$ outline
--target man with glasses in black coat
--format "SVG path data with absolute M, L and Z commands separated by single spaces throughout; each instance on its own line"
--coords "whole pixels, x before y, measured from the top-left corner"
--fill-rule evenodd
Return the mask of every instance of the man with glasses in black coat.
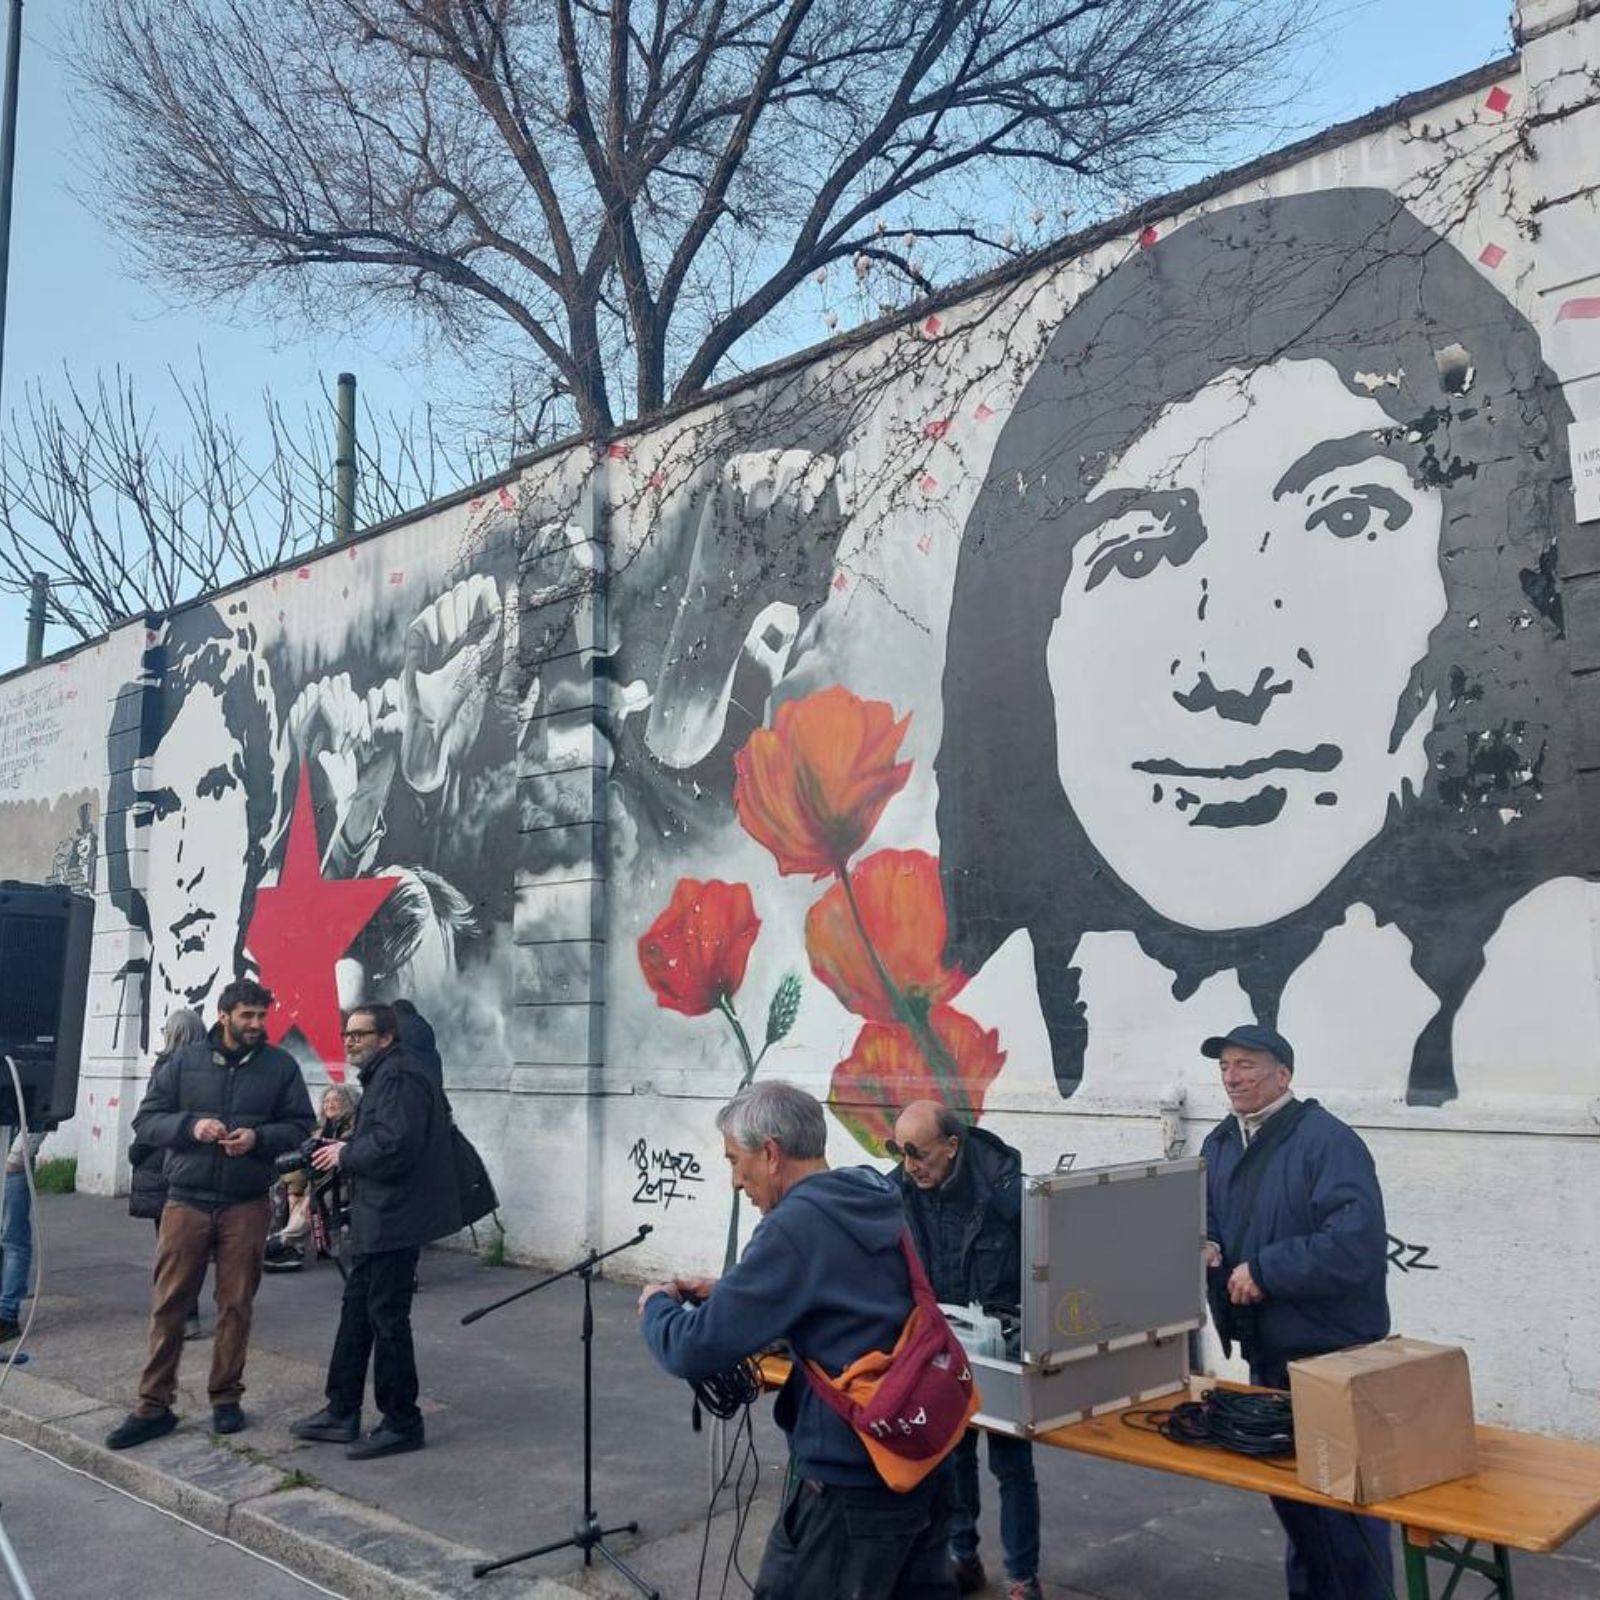
M 458 1230 L 460 1218 L 451 1145 L 449 1109 L 437 1084 L 400 1042 L 400 1024 L 392 1007 L 378 1002 L 351 1010 L 343 1028 L 347 1063 L 358 1075 L 363 1095 L 350 1139 L 322 1144 L 312 1155 L 313 1167 L 322 1172 L 337 1170 L 348 1180 L 351 1256 L 338 1329 L 327 1373 L 325 1409 L 290 1426 L 294 1437 L 345 1444 L 349 1459 L 370 1459 L 421 1449 L 425 1441 L 409 1313 L 421 1245 Z M 361 1408 L 370 1358 L 380 1426 L 361 1436 Z

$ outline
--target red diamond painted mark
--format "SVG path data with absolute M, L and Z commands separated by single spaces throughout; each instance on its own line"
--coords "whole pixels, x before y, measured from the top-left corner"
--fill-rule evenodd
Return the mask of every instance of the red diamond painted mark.
M 658 469 L 650 474 L 647 480 L 648 487 L 658 490 L 664 487 L 667 481 L 665 472 Z
M 390 586 L 398 586 L 404 581 L 404 571 L 401 569 L 391 571 L 388 576 L 388 582 Z
M 1484 265 L 1492 269 L 1497 268 L 1505 258 L 1507 251 L 1496 243 L 1490 243 L 1481 251 L 1478 260 Z
M 1489 111 L 1498 115 L 1504 115 L 1512 103 L 1512 96 L 1505 88 L 1497 85 L 1491 89 L 1485 98 L 1484 104 Z
M 833 590 L 837 593 L 844 593 L 848 587 L 848 579 L 844 573 L 840 572 L 835 577 L 832 583 Z
M 931 495 L 936 493 L 940 486 L 939 481 L 932 473 L 925 473 L 918 480 L 918 486 L 924 494 Z
M 397 886 L 397 878 L 325 879 L 321 872 L 308 768 L 302 766 L 278 884 L 258 889 L 246 943 L 257 963 L 261 981 L 277 995 L 266 1024 L 269 1041 L 277 1044 L 295 1027 L 324 1063 L 336 1068 L 343 1058 L 335 966 Z
M 951 419 L 947 418 L 931 420 L 925 423 L 922 431 L 925 438 L 937 440 L 945 437 L 951 426 Z
M 925 530 L 915 543 L 919 552 L 925 555 L 930 552 L 932 541 L 932 530 Z
M 936 315 L 929 315 L 922 325 L 922 331 L 929 337 L 937 337 L 942 331 L 943 325 L 941 319 Z
M 992 419 L 995 414 L 994 410 L 985 403 L 980 402 L 974 410 L 973 415 L 974 419 L 981 422 L 985 422 Z
M 1159 234 L 1155 226 L 1146 226 L 1138 236 L 1138 247 L 1142 250 L 1148 249 L 1158 242 Z
M 502 508 L 508 511 L 513 510 L 515 504 L 513 496 L 507 487 L 502 485 L 499 489 L 497 498 Z
M 618 442 L 608 446 L 607 455 L 611 460 L 628 460 L 631 454 L 631 449 L 627 444 Z
M 1580 297 L 1565 301 L 1558 310 L 1556 321 L 1600 318 L 1600 297 Z
M 300 580 L 308 580 L 311 576 L 311 569 L 307 566 L 302 566 L 297 571 L 296 577 Z
M 485 503 L 483 497 L 479 497 L 469 501 L 469 512 L 474 513 L 481 511 Z

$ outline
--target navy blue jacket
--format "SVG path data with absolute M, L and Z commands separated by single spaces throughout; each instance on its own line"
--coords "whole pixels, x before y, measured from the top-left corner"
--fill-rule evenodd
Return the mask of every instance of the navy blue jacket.
M 1231 1325 L 1253 1367 L 1267 1366 L 1386 1337 L 1390 1327 L 1386 1293 L 1387 1239 L 1382 1197 L 1370 1151 L 1353 1130 L 1314 1101 L 1293 1102 L 1269 1118 L 1247 1152 L 1237 1121 L 1231 1114 L 1208 1135 L 1201 1150 L 1206 1162 L 1208 1236 L 1223 1246 L 1224 1266 L 1208 1273 L 1208 1288 L 1218 1329 L 1226 1337 Z M 1241 1319 L 1225 1295 L 1228 1275 L 1243 1260 L 1266 1299 Z M 1264 1163 L 1249 1216 L 1244 1215 L 1250 1170 L 1259 1160 Z M 1273 1124 L 1300 1106 L 1286 1137 Z
M 821 1172 L 798 1182 L 762 1220 L 740 1260 L 703 1304 L 680 1306 L 665 1294 L 651 1296 L 643 1312 L 642 1332 L 653 1353 L 668 1373 L 687 1379 L 712 1377 L 777 1340 L 787 1340 L 797 1358 L 815 1360 L 832 1376 L 871 1350 L 891 1351 L 913 1306 L 909 1278 L 898 1242 L 905 1225 L 899 1193 L 886 1177 L 870 1168 L 858 1167 Z M 800 1476 L 841 1485 L 882 1485 L 854 1430 L 816 1398 L 797 1366 L 779 1399 L 776 1418 L 788 1433 L 796 1469 Z

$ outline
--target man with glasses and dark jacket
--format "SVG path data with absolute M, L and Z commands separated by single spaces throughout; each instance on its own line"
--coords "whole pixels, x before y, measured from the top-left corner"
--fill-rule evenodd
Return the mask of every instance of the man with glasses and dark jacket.
M 899 1186 L 913 1238 L 940 1303 L 1018 1313 L 1020 1306 L 1021 1154 L 985 1129 L 967 1126 L 947 1105 L 921 1099 L 903 1108 L 886 1148 L 900 1163 L 891 1176 Z M 991 1431 L 988 1435 L 988 1464 L 1000 1486 L 1000 1529 L 1009 1600 L 1039 1600 L 1040 1504 L 1030 1441 Z M 979 1480 L 977 1431 L 969 1429 L 954 1453 L 954 1493 L 949 1542 L 958 1586 L 963 1595 L 984 1589 L 988 1580 L 978 1553 Z
M 348 1182 L 350 1260 L 338 1328 L 327 1372 L 325 1409 L 290 1426 L 294 1437 L 345 1444 L 349 1459 L 371 1459 L 421 1449 L 425 1443 L 410 1317 L 421 1246 L 461 1227 L 447 1102 L 430 1073 L 401 1045 L 399 1020 L 390 1004 L 361 1005 L 348 1014 L 343 1034 L 348 1066 L 356 1071 L 363 1092 L 349 1140 L 323 1143 L 311 1156 L 318 1172 L 340 1171 Z M 369 1361 L 380 1422 L 369 1434 L 361 1436 L 361 1409 Z
M 226 985 L 218 1000 L 218 1020 L 205 1038 L 179 1048 L 155 1069 L 133 1124 L 137 1141 L 164 1151 L 166 1194 L 156 1252 L 148 1361 L 140 1378 L 138 1406 L 105 1439 L 110 1449 L 133 1447 L 172 1431 L 178 1420 L 172 1410 L 187 1315 L 195 1305 L 208 1260 L 214 1257 L 217 1315 L 208 1388 L 214 1433 L 231 1434 L 247 1426 L 241 1400 L 254 1297 L 261 1277 L 275 1159 L 301 1145 L 314 1127 L 315 1115 L 298 1065 L 291 1054 L 266 1042 L 265 1021 L 274 996 L 247 977 Z

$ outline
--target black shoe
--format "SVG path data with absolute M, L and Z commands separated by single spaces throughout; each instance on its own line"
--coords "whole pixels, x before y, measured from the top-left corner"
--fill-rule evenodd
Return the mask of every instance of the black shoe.
M 19 1338 L 21 1331 L 20 1325 L 16 1322 L 8 1319 L 0 1319 L 0 1345 Z
M 958 1593 L 962 1595 L 977 1593 L 987 1587 L 987 1576 L 980 1558 L 975 1554 L 971 1556 L 953 1558 L 953 1567 Z
M 177 1425 L 178 1417 L 169 1409 L 150 1416 L 133 1413 L 108 1434 L 105 1441 L 106 1447 L 112 1450 L 121 1450 L 140 1445 L 171 1432 Z
M 212 1422 L 212 1433 L 220 1435 L 232 1434 L 243 1430 L 247 1425 L 247 1418 L 239 1402 L 224 1402 L 213 1405 Z
M 420 1450 L 425 1442 L 423 1430 L 420 1426 L 414 1431 L 402 1432 L 381 1424 L 370 1433 L 349 1444 L 345 1452 L 348 1459 L 363 1460 Z
M 314 1415 L 291 1423 L 288 1431 L 296 1438 L 320 1442 L 352 1444 L 360 1438 L 360 1411 L 341 1416 L 330 1408 L 325 1408 Z

